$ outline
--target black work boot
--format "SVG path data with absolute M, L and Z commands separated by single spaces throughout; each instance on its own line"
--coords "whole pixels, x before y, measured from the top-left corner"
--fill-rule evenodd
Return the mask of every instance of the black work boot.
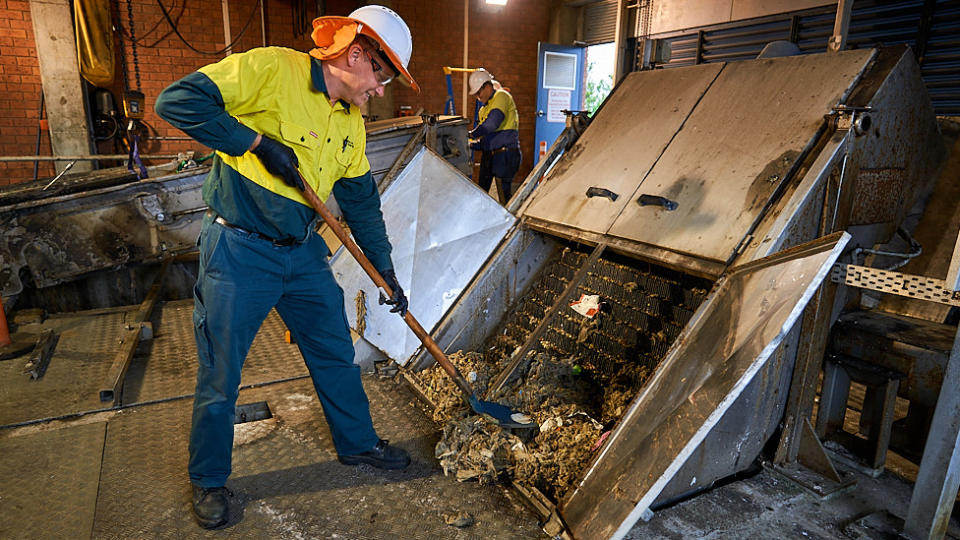
M 380 439 L 374 448 L 369 451 L 354 455 L 340 455 L 338 460 L 342 463 L 348 465 L 358 465 L 364 463 L 382 469 L 402 469 L 407 467 L 411 461 L 409 455 L 404 449 L 393 446 L 389 446 L 388 440 Z
M 229 515 L 229 505 L 227 496 L 232 494 L 227 488 L 223 487 L 205 488 L 193 486 L 192 506 L 196 520 L 200 526 L 207 529 L 211 529 L 219 527 L 227 523 Z

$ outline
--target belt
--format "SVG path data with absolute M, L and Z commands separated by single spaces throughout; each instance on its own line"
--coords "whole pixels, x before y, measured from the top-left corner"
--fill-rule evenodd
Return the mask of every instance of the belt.
M 274 239 L 258 232 L 249 230 L 230 223 L 220 216 L 215 214 L 212 210 L 208 210 L 207 215 L 215 216 L 213 221 L 227 228 L 232 229 L 245 234 L 256 237 L 269 242 L 278 247 L 287 247 L 298 243 L 297 237 L 289 237 L 282 239 Z
M 488 151 L 490 154 L 494 154 L 506 151 L 514 150 L 518 150 L 516 148 L 506 147 L 501 147 L 496 149 Z

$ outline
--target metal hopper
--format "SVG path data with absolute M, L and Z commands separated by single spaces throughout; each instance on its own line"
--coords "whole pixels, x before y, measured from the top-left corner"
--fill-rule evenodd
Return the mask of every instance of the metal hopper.
M 912 53 L 896 47 L 631 73 L 615 90 L 582 135 L 555 164 L 518 211 L 519 219 L 449 310 L 444 312 L 432 334 L 445 351 L 480 350 L 509 358 L 487 396 L 495 395 L 520 373 L 536 351 L 582 358 L 604 381 L 605 371 L 643 362 L 653 373 L 637 383 L 629 402 L 577 481 L 550 497 L 533 486 L 517 485 L 545 519 L 547 532 L 581 538 L 619 538 L 658 505 L 748 468 L 781 422 L 795 360 L 809 335 L 826 329 L 800 326 L 802 312 L 847 244 L 870 245 L 888 239 L 917 196 L 923 193 L 940 156 L 935 120 Z M 566 306 L 581 294 L 598 294 L 610 302 L 610 313 L 590 336 L 577 336 L 577 316 Z M 431 362 L 422 350 L 407 364 L 418 370 Z M 834 296 L 816 295 L 818 304 L 829 314 Z M 831 314 L 815 321 L 829 328 Z

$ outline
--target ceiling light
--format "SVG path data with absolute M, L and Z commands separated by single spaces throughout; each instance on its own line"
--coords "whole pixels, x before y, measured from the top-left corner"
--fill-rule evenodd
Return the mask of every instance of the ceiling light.
M 485 0 L 485 3 L 489 5 L 504 6 L 506 5 L 508 0 Z

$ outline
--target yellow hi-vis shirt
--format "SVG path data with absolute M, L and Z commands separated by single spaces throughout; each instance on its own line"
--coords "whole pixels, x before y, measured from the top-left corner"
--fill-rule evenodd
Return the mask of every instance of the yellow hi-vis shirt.
M 327 199 L 335 182 L 341 178 L 360 177 L 371 170 L 364 152 L 366 135 L 360 110 L 340 100 L 331 105 L 324 88 L 314 88 L 311 70 L 311 57 L 305 53 L 280 47 L 258 49 L 256 54 L 235 53 L 216 63 L 202 67 L 198 70 L 214 82 L 221 93 L 226 111 L 246 126 L 285 144 L 296 152 L 301 172 L 322 201 Z M 223 162 L 246 178 L 274 193 L 309 206 L 300 192 L 269 173 L 256 156 L 249 152 L 236 156 L 218 152 Z
M 506 91 L 499 88 L 481 108 L 479 112 L 479 125 L 483 123 L 494 109 L 499 109 L 504 115 L 504 119 L 496 129 L 495 131 L 513 130 L 518 130 L 518 115 L 515 103 L 511 95 Z

